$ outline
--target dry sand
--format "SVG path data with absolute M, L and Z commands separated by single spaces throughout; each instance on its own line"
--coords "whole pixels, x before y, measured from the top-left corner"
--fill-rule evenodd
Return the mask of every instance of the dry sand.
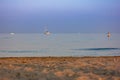
M 120 80 L 120 57 L 18 57 L 10 58 L 0 58 L 0 80 Z

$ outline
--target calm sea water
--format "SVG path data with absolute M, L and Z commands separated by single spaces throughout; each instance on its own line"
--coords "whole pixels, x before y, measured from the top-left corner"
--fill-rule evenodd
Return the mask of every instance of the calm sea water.
M 112 34 L 111 38 L 108 41 L 107 34 L 88 34 L 78 33 L 70 34 L 65 33 L 67 34 L 52 34 L 48 36 L 41 34 L 17 34 L 13 35 L 7 34 L 0 34 L 0 57 L 30 57 L 49 56 L 120 56 L 120 34 Z

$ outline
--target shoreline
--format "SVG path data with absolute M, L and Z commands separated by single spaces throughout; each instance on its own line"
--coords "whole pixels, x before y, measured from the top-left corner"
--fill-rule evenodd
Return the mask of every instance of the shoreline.
M 115 57 L 120 57 L 120 56 L 30 56 L 26 57 L 25 55 L 25 57 L 21 56 L 19 57 L 0 57 L 1 58 L 101 58 L 99 57 L 103 58 L 107 58 L 112 57 L 110 58 Z
M 98 56 L 100 57 L 93 56 L 75 57 L 71 56 L 63 57 L 55 57 L 49 56 L 47 57 L 4 57 L 0 58 L 0 80 L 120 80 L 120 56 Z

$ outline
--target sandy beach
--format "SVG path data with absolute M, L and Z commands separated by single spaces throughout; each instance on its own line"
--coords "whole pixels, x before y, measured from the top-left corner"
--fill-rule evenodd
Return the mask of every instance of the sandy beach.
M 0 58 L 0 80 L 120 80 L 120 57 L 8 57 L 6 58 Z

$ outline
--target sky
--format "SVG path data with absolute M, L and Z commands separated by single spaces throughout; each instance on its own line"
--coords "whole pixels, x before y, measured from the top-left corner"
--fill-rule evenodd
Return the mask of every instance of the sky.
M 107 32 L 120 33 L 120 0 L 0 0 L 0 33 L 7 33 L 11 32 L 20 33 L 39 33 L 43 32 L 45 27 L 47 27 L 49 31 L 50 31 L 53 33 L 105 33 Z

